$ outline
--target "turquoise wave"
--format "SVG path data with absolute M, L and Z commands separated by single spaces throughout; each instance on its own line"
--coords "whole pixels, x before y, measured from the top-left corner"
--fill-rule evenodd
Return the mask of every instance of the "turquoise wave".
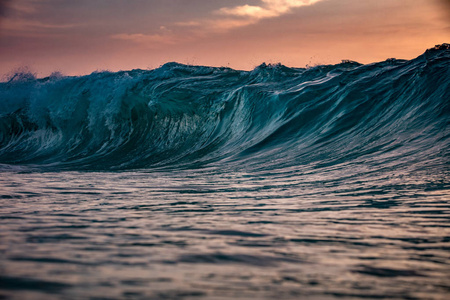
M 173 168 L 199 168 L 213 166 L 224 168 L 270 169 L 306 166 L 317 168 L 329 168 L 351 164 L 369 163 L 380 168 L 393 168 L 400 165 L 414 165 L 418 168 L 447 168 L 450 151 L 450 49 L 447 43 L 426 51 L 423 55 L 411 60 L 389 59 L 383 62 L 365 65 L 349 61 L 334 65 L 325 65 L 308 68 L 291 68 L 281 65 L 261 65 L 249 71 L 168 63 L 155 70 L 138 70 L 115 72 L 99 72 L 77 77 L 53 76 L 39 80 L 26 74 L 16 74 L 7 82 L 0 83 L 0 164 L 5 168 L 16 166 L 38 167 L 42 169 L 105 170 Z

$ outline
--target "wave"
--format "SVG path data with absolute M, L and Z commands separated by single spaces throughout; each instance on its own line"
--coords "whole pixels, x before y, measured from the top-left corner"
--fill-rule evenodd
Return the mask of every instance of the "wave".
M 325 65 L 308 68 L 291 68 L 281 65 L 261 65 L 249 71 L 168 63 L 155 70 L 138 70 L 113 72 L 100 72 L 78 77 L 52 76 L 40 79 L 18 74 L 0 85 L 0 166 L 37 166 L 41 168 L 79 170 L 104 170 L 174 168 L 196 168 L 208 166 L 241 167 L 252 169 L 268 169 L 303 165 L 319 168 L 365 162 L 382 166 L 409 164 L 424 166 L 447 165 L 450 149 L 450 49 L 447 43 L 426 51 L 414 60 L 392 60 L 366 65 L 348 61 L 335 65 Z

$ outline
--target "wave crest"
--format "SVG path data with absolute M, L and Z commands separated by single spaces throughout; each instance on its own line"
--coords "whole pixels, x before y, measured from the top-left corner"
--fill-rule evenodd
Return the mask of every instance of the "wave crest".
M 152 71 L 140 70 L 116 72 L 101 72 L 79 77 L 66 77 L 59 74 L 42 79 L 18 74 L 0 86 L 0 165 L 33 165 L 56 168 L 99 170 L 217 165 L 257 167 L 261 165 L 269 167 L 312 165 L 332 165 L 362 161 L 370 161 L 375 164 L 385 159 L 398 161 L 407 157 L 410 162 L 425 158 L 429 160 L 449 152 L 450 91 L 448 78 L 450 78 L 450 54 L 448 43 L 428 51 L 414 60 L 408 61 L 391 59 L 384 62 L 367 65 L 346 61 L 336 65 L 320 66 L 305 69 L 263 64 L 248 72 L 224 68 L 188 66 L 170 62 Z

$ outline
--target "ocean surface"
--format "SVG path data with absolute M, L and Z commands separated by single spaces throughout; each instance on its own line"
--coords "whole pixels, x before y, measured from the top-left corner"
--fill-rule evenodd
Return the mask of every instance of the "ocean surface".
M 56 73 L 46 78 L 37 79 L 29 73 L 18 73 L 0 84 L 0 299 L 396 299 L 450 299 L 450 45 L 442 44 L 411 60 L 391 60 L 365 65 L 346 60 L 339 64 L 300 68 L 263 64 L 249 71 L 168 63 L 157 69 L 93 73 L 87 76 L 69 77 Z

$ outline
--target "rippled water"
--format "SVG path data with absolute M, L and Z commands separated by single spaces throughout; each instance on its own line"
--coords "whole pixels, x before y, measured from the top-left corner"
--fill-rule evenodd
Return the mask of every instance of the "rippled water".
M 105 72 L 85 76 L 36 79 L 29 74 L 18 74 L 0 86 L 0 299 L 362 299 L 449 299 L 450 293 L 450 44 L 434 47 L 412 61 L 393 60 L 367 65 L 347 61 L 337 65 L 300 69 L 264 64 L 249 72 L 220 68 L 186 66 L 172 63 L 157 69 L 113 73 Z
M 405 183 L 402 176 L 381 175 L 375 180 L 361 176 L 334 180 L 292 169 L 282 169 L 278 173 L 262 172 L 253 173 L 237 172 L 224 174 L 218 170 L 157 172 L 93 173 L 62 172 L 54 173 L 3 173 L 0 184 L 3 190 L 1 210 L 1 260 L 0 295 L 17 299 L 186 299 L 194 298 L 223 299 L 270 298 L 283 299 L 303 297 L 323 299 L 334 298 L 447 299 L 450 289 L 449 220 L 450 214 L 448 173 L 433 179 L 420 177 Z

